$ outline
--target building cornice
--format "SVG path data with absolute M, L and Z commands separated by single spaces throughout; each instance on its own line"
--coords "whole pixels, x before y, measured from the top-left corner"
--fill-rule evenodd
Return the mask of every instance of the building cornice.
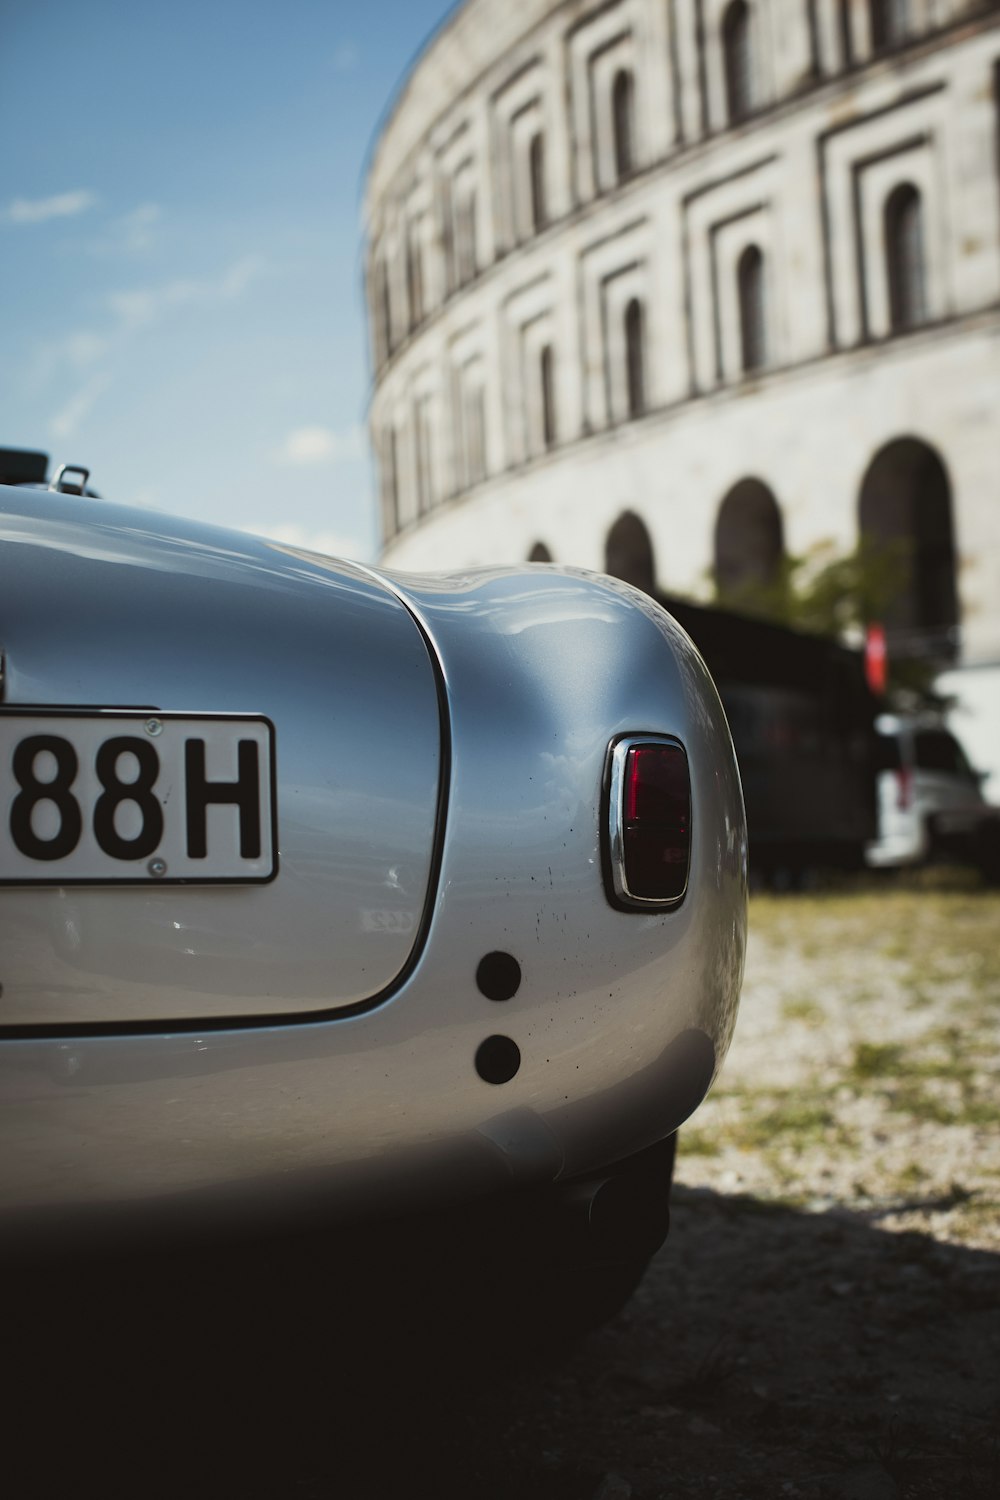
M 846 377 L 894 358 L 911 358 L 916 350 L 981 331 L 1000 338 L 1000 302 L 975 311 L 945 318 L 886 338 L 872 338 L 851 347 L 838 349 L 764 370 L 734 383 L 730 382 L 650 408 L 641 416 L 567 438 L 545 452 L 520 460 L 494 472 L 477 484 L 436 501 L 432 509 L 411 520 L 384 543 L 384 555 L 390 557 L 395 543 L 403 544 L 438 519 L 503 488 L 512 481 L 554 468 L 567 461 L 583 461 L 603 450 L 638 442 L 698 409 L 721 407 L 769 394 L 790 382 L 838 370 Z

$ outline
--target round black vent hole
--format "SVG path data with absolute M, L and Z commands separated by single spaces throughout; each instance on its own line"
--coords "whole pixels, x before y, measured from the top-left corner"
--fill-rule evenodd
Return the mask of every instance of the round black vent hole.
M 518 962 L 511 954 L 500 951 L 495 951 L 485 955 L 479 963 L 476 973 L 476 982 L 481 993 L 490 1000 L 500 1002 L 508 1000 L 515 995 L 520 985 L 522 976 L 521 968 Z
M 521 1058 L 519 1049 L 513 1040 L 503 1035 L 493 1035 L 484 1040 L 477 1050 L 475 1060 L 476 1069 L 480 1077 L 488 1083 L 498 1085 L 508 1082 L 513 1078 L 519 1069 Z

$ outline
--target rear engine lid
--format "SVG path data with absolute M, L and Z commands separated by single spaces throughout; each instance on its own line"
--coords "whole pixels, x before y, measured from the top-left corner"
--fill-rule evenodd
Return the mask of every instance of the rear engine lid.
M 397 984 L 419 953 L 434 882 L 443 738 L 436 672 L 423 636 L 398 597 L 365 570 L 274 543 L 95 501 L 39 491 L 0 489 L 0 636 L 5 668 L 0 777 L 0 1029 L 159 1028 L 319 1016 L 372 1005 Z

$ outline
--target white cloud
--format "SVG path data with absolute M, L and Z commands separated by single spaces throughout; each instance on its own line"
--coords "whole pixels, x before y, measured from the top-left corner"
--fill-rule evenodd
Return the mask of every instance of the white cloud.
M 107 372 L 98 372 L 91 377 L 52 418 L 49 424 L 52 435 L 59 440 L 73 437 L 84 419 L 110 383 L 111 377 Z
M 369 549 L 367 544 L 357 535 L 328 529 L 322 530 L 313 530 L 298 523 L 262 521 L 243 525 L 240 529 L 286 546 L 334 557 L 362 560 Z
M 306 426 L 292 430 L 274 456 L 277 462 L 295 467 L 313 467 L 364 457 L 364 435 L 360 426 L 356 425 L 340 432 L 321 426 Z
M 66 336 L 63 345 L 63 349 L 66 359 L 74 368 L 84 369 L 100 361 L 110 348 L 109 339 L 90 330 L 80 329 Z
M 233 263 L 219 277 L 212 280 L 181 278 L 153 287 L 127 289 L 108 294 L 107 303 L 123 328 L 133 331 L 146 327 L 179 308 L 198 302 L 208 304 L 239 299 L 261 273 L 265 264 L 261 258 L 249 255 Z
M 26 389 L 36 398 L 40 396 L 53 379 L 68 371 L 79 374 L 92 370 L 111 351 L 112 339 L 92 329 L 81 328 L 68 332 L 57 339 L 37 344 L 32 351 L 23 373 L 23 381 Z
M 97 255 L 139 254 L 151 248 L 155 240 L 155 229 L 162 216 L 162 209 L 158 203 L 147 202 L 137 206 L 111 223 L 106 232 L 89 247 Z
M 166 313 L 197 299 L 202 289 L 198 282 L 184 279 L 175 280 L 154 288 L 136 288 L 110 293 L 107 299 L 108 304 L 122 328 L 131 331 L 137 331 L 156 321 Z
M 83 386 L 54 414 L 49 425 L 55 437 L 71 437 L 112 379 L 112 368 L 138 336 L 178 310 L 196 304 L 207 307 L 237 300 L 266 266 L 259 257 L 244 257 L 232 264 L 213 279 L 176 279 L 158 286 L 123 289 L 109 294 L 105 301 L 111 322 L 106 332 L 80 329 L 36 351 L 34 378 L 43 383 L 67 367 L 78 374 L 87 373 Z
M 45 198 L 32 200 L 21 198 L 13 200 L 8 207 L 7 216 L 10 222 L 17 224 L 31 224 L 43 222 L 56 218 L 73 217 L 91 208 L 98 200 L 96 194 L 86 189 L 79 189 Z
M 262 257 L 251 255 L 241 259 L 228 268 L 217 285 L 217 293 L 227 299 L 239 298 L 262 273 L 266 264 Z M 210 285 L 208 291 L 210 296 L 213 290 Z
M 161 206 L 151 201 L 139 205 L 119 220 L 118 228 L 123 232 L 125 249 L 135 251 L 147 248 L 152 240 L 152 229 L 160 220 L 162 213 Z

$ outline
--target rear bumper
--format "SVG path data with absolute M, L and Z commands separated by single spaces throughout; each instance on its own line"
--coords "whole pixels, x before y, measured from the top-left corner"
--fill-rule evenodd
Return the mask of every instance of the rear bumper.
M 5 1240 L 100 1235 L 248 1232 L 275 1224 L 347 1223 L 508 1195 L 594 1172 L 667 1136 L 693 1112 L 709 1088 L 721 1051 L 703 1029 L 662 1027 L 659 1046 L 638 1067 L 635 1044 L 607 1033 L 565 1049 L 523 1043 L 519 1076 L 499 1090 L 476 1077 L 473 1058 L 483 1027 L 473 1022 L 368 1054 L 362 1045 L 346 1059 L 330 1026 L 217 1034 L 204 1037 L 85 1038 L 77 1042 L 9 1042 L 0 1046 L 0 1092 L 3 1098 L 0 1235 Z
M 535 1260 L 548 1256 L 565 1260 L 582 1250 L 608 1260 L 632 1260 L 653 1255 L 667 1237 L 676 1136 L 671 1136 L 624 1160 L 554 1182 L 513 1181 L 509 1175 L 492 1173 L 472 1156 L 462 1165 L 453 1157 L 446 1187 L 416 1156 L 410 1156 L 407 1182 L 392 1172 L 366 1182 L 364 1191 L 346 1197 L 326 1189 L 306 1194 L 290 1190 L 245 1196 L 230 1192 L 150 1201 L 139 1211 L 136 1204 L 58 1204 L 39 1211 L 4 1214 L 0 1264 L 10 1269 L 90 1258 L 95 1265 L 110 1257 L 156 1257 L 231 1253 L 247 1246 L 311 1246 L 347 1264 L 366 1265 L 384 1249 L 406 1244 L 407 1251 L 477 1242 L 481 1251 L 506 1245 L 520 1255 L 530 1243 Z

